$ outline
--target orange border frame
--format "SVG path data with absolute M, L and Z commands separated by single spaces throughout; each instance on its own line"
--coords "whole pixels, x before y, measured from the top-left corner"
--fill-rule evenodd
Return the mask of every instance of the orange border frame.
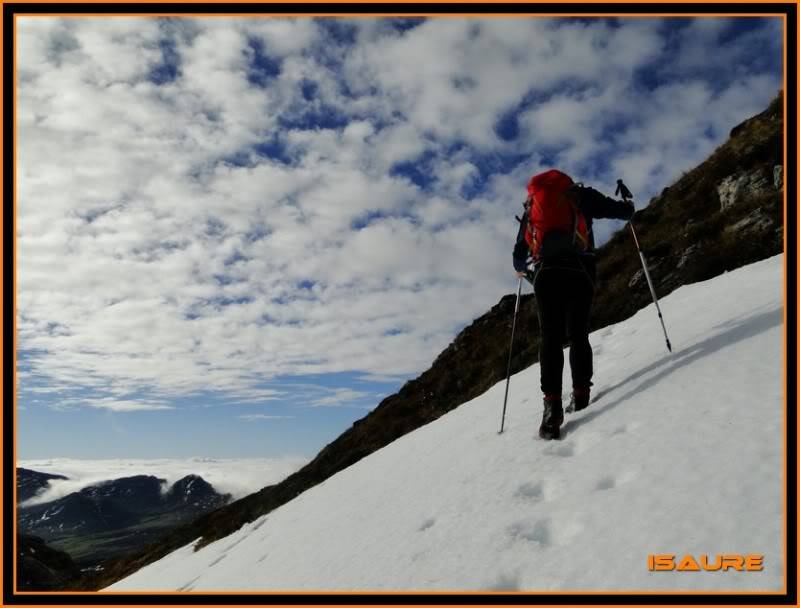
M 783 438 L 784 456 L 783 512 L 784 548 L 784 588 L 779 591 L 549 591 L 486 592 L 400 590 L 396 591 L 323 591 L 304 592 L 292 591 L 242 592 L 191 591 L 187 592 L 142 591 L 138 592 L 24 592 L 16 590 L 16 517 L 13 523 L 14 538 L 13 543 L 15 557 L 13 565 L 14 596 L 73 596 L 146 598 L 154 595 L 165 596 L 254 596 L 267 597 L 271 595 L 308 597 L 353 596 L 368 596 L 394 598 L 398 596 L 413 597 L 421 595 L 428 597 L 460 595 L 475 597 L 520 596 L 559 595 L 581 596 L 636 595 L 680 596 L 727 595 L 738 597 L 752 595 L 785 595 L 788 584 L 788 537 L 787 533 L 788 513 L 788 402 L 788 358 L 787 321 L 788 269 L 785 261 L 783 267 L 784 332 L 783 339 L 784 434 Z M 16 36 L 16 18 L 23 16 L 51 17 L 56 16 L 73 18 L 130 16 L 146 18 L 171 16 L 212 18 L 237 16 L 276 17 L 282 18 L 301 17 L 381 18 L 409 15 L 392 11 L 358 14 L 346 14 L 341 12 L 289 13 L 242 12 L 222 13 L 173 13 L 167 12 L 137 13 L 132 15 L 99 12 L 95 13 L 73 14 L 16 12 L 14 30 Z M 787 172 L 788 148 L 786 119 L 788 108 L 786 99 L 787 67 L 787 15 L 771 13 L 738 13 L 734 10 L 718 13 L 625 13 L 622 18 L 693 17 L 778 17 L 783 18 L 783 129 L 784 139 L 783 160 L 785 185 Z M 533 13 L 523 10 L 532 4 L 525 0 L 502 0 L 506 4 L 519 4 L 521 11 L 499 14 L 467 12 L 439 14 L 419 12 L 419 16 L 427 16 L 436 18 L 493 17 L 566 17 L 583 16 L 600 18 L 621 15 L 608 11 L 569 13 Z M 17 333 L 16 314 L 13 321 L 14 371 L 13 401 L 14 441 L 13 450 L 15 463 L 17 459 L 17 392 L 16 371 Z M 561 5 L 592 4 L 616 5 L 641 4 L 640 0 L 617 0 L 607 3 L 602 0 L 560 0 Z M 733 8 L 738 4 L 753 5 L 752 0 L 703 0 L 702 4 L 714 4 Z M 784 239 L 784 261 L 787 253 L 787 239 L 788 195 L 784 186 L 783 201 Z M 467 6 L 474 4 L 486 5 L 485 0 L 437 0 L 437 3 Z M 17 81 L 16 45 L 14 45 L 13 72 L 13 106 L 16 111 Z M 236 0 L 237 3 L 264 6 L 281 3 L 280 0 Z M 390 2 L 366 0 L 343 0 L 352 4 L 363 4 L 370 7 L 379 7 Z M 28 4 L 40 4 L 42 0 L 0 0 L 2 4 L 21 6 Z M 219 0 L 168 0 L 180 4 L 219 4 Z M 81 3 L 111 5 L 127 3 L 124 0 L 81 0 Z M 14 166 L 17 167 L 17 124 L 15 121 L 13 134 Z M 0 232 L 0 265 L 5 273 L 3 240 L 5 232 Z M 298 4 L 323 7 L 330 0 L 309 0 Z M 699 3 L 692 0 L 665 0 L 670 3 L 691 6 Z M 134 0 L 137 4 L 157 6 L 162 3 L 157 0 Z M 14 474 L 13 501 L 16 506 L 16 468 Z M 13 305 L 16 312 L 17 289 L 14 282 Z M 16 195 L 18 171 L 14 171 L 14 191 Z M 797 1 L 779 2 L 775 4 L 797 5 Z M 54 4 L 69 5 L 73 3 L 56 0 Z M 17 242 L 14 238 L 14 255 L 17 260 Z M 16 218 L 16 196 L 13 201 L 13 213 Z M 4 528 L 0 527 L 0 543 L 2 545 Z M 391 4 L 412 2 L 415 0 L 400 0 Z M 0 343 L 4 335 L 4 325 L 0 330 Z M 0 501 L 3 497 L 3 484 L 0 484 Z M 4 160 L 4 150 L 0 148 L 0 160 Z M 800 376 L 800 364 L 794 373 Z M 0 565 L 3 565 L 3 555 L 0 551 Z M 797 219 L 796 229 L 800 228 L 800 219 Z M 3 352 L 0 352 L 0 363 L 3 363 Z M 652 4 L 662 4 L 661 0 L 655 0 Z M 0 175 L 0 186 L 5 177 Z M 0 58 L 4 50 L 0 46 Z M 274 607 L 281 604 L 267 604 Z M 111 604 L 118 607 L 124 604 Z M 0 580 L 1 587 L 5 580 Z

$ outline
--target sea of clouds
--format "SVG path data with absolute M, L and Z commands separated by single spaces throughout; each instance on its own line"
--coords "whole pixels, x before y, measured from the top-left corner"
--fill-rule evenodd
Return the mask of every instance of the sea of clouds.
M 188 459 L 111 459 L 89 460 L 62 458 L 18 461 L 17 466 L 45 473 L 67 476 L 68 480 L 51 480 L 49 489 L 24 504 L 29 505 L 52 501 L 91 485 L 109 480 L 138 475 L 151 475 L 166 480 L 167 487 L 187 475 L 198 475 L 207 481 L 220 493 L 229 493 L 237 499 L 280 481 L 306 464 L 307 459 L 298 457 L 268 458 L 219 459 L 197 457 Z

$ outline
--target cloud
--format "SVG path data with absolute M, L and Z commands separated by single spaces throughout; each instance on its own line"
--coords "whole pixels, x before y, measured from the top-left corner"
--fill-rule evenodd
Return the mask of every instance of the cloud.
M 270 459 L 262 458 L 228 459 L 195 458 L 183 459 L 112 459 L 98 460 L 54 459 L 17 461 L 17 466 L 45 473 L 67 476 L 68 480 L 50 480 L 50 489 L 25 504 L 30 505 L 56 500 L 68 494 L 104 481 L 137 475 L 153 475 L 166 480 L 168 486 L 188 475 L 200 475 L 219 492 L 232 494 L 236 499 L 280 481 L 306 464 L 308 459 L 292 456 L 282 458 Z
M 49 385 L 90 391 L 84 406 L 120 411 L 168 409 L 176 397 L 202 393 L 222 394 L 233 404 L 289 399 L 282 377 L 354 371 L 365 376 L 411 377 L 426 367 L 462 327 L 514 289 L 510 260 L 524 185 L 533 172 L 555 165 L 611 195 L 616 177 L 623 177 L 636 194 L 639 207 L 720 144 L 731 127 L 766 106 L 780 86 L 779 20 L 760 20 L 742 32 L 738 21 L 638 19 L 565 20 L 540 18 L 428 19 L 423 21 L 218 18 L 130 19 L 23 17 L 19 19 L 18 331 L 20 368 L 36 373 L 20 385 L 23 398 Z M 337 405 L 376 397 L 343 392 L 307 394 L 311 405 Z M 616 224 L 598 222 L 597 232 L 603 241 Z M 754 62 L 749 51 L 760 45 L 767 57 Z
M 294 419 L 294 416 L 275 415 L 257 414 L 250 414 L 238 416 L 238 418 L 248 421 L 267 420 L 279 420 Z
M 65 390 L 69 388 L 67 385 L 57 385 L 55 386 L 34 386 L 26 388 L 28 393 L 35 394 L 58 394 Z
M 229 403 L 246 404 L 261 404 L 270 401 L 277 401 L 286 397 L 286 391 L 282 390 L 259 388 L 244 388 L 237 391 L 235 400 L 228 401 Z
M 160 410 L 174 409 L 173 407 L 163 402 L 128 400 L 110 398 L 89 399 L 81 403 L 89 407 L 99 409 L 104 409 L 115 412 L 153 411 Z
M 356 376 L 356 380 L 360 382 L 391 383 L 393 384 L 400 382 L 405 379 L 403 376 L 383 374 L 365 374 L 357 377 Z
M 363 391 L 358 391 L 350 389 L 334 389 L 329 391 L 329 395 L 318 398 L 309 403 L 314 407 L 339 407 L 345 405 L 351 405 L 360 400 L 366 397 L 373 397 L 371 393 Z

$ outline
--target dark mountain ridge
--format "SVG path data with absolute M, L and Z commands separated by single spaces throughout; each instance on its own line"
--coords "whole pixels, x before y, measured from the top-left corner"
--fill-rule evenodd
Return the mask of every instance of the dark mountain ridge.
M 21 503 L 27 501 L 49 488 L 51 480 L 67 480 L 68 478 L 64 476 L 44 473 L 20 467 L 18 467 L 16 480 L 17 488 L 17 503 Z
M 733 128 L 731 138 L 698 167 L 688 172 L 638 212 L 633 219 L 659 298 L 683 285 L 708 279 L 721 273 L 783 252 L 783 99 L 781 94 L 760 114 Z M 466 327 L 419 377 L 406 383 L 399 392 L 384 399 L 374 410 L 325 447 L 310 463 L 284 480 L 205 515 L 188 525 L 174 530 L 140 552 L 107 565 L 103 573 L 85 578 L 79 586 L 85 589 L 100 589 L 200 537 L 199 546 L 220 539 L 402 436 L 434 420 L 484 392 L 505 377 L 515 295 L 505 295 L 492 309 Z M 621 321 L 652 302 L 649 290 L 643 278 L 638 254 L 627 231 L 620 231 L 598 250 L 598 285 L 591 330 Z M 535 302 L 531 295 L 523 295 L 517 322 L 518 338 L 510 368 L 513 374 L 537 362 L 538 342 Z M 516 229 L 513 218 L 509 218 L 509 273 L 512 242 Z M 661 331 L 654 316 L 654 331 Z
M 219 494 L 208 482 L 196 475 L 189 475 L 168 486 L 166 480 L 150 475 L 139 475 L 111 480 L 90 486 L 52 501 L 17 508 L 18 555 L 18 582 L 29 590 L 74 587 L 80 571 L 101 571 L 103 563 L 141 549 L 166 533 L 228 503 L 232 497 L 228 494 Z M 39 473 L 27 470 L 20 475 L 27 479 L 45 479 Z
M 22 531 L 51 540 L 69 533 L 91 534 L 127 527 L 146 517 L 158 516 L 173 511 L 182 511 L 188 514 L 206 512 L 220 506 L 230 499 L 229 495 L 220 495 L 201 477 L 194 475 L 185 477 L 166 489 L 166 480 L 147 475 L 141 475 L 111 480 L 84 488 L 53 501 L 19 508 L 17 519 Z
M 53 549 L 46 544 L 44 540 L 38 537 L 24 534 L 17 534 L 17 586 L 20 591 L 56 591 L 69 587 L 80 575 L 80 570 L 67 553 Z

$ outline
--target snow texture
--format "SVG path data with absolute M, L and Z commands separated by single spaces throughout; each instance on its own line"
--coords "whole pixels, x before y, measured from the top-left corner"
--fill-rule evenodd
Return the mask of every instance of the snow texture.
M 668 355 L 654 305 L 622 323 L 594 332 L 595 390 L 589 409 L 567 416 L 561 441 L 542 441 L 536 436 L 540 416 L 539 365 L 512 376 L 505 433 L 498 435 L 504 382 L 434 422 L 398 440 L 231 535 L 196 551 L 191 543 L 108 588 L 112 591 L 196 590 L 454 590 L 512 591 L 731 590 L 781 591 L 784 577 L 783 510 L 784 467 L 783 346 L 783 256 L 777 256 L 705 282 L 683 287 L 660 302 L 675 353 Z M 764 554 L 762 572 L 649 572 L 646 557 L 654 553 L 709 555 L 720 553 Z

